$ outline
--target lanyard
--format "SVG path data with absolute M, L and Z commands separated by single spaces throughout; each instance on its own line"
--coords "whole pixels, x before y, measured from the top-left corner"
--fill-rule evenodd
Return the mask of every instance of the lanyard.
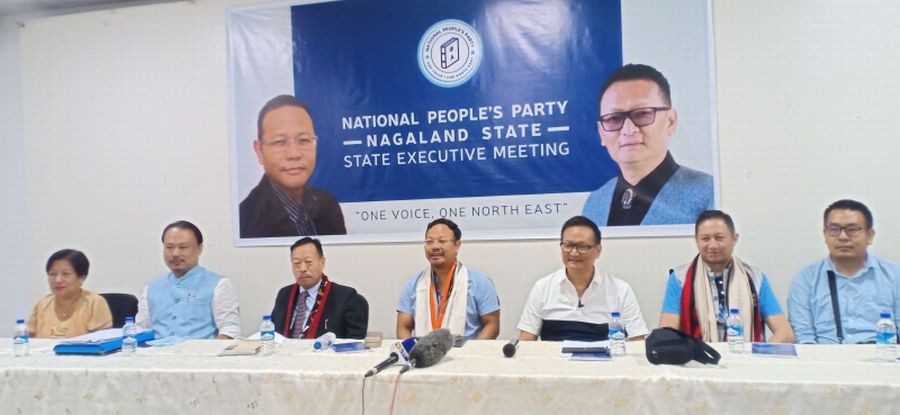
M 456 259 L 448 271 L 441 291 L 442 297 L 439 305 L 436 308 L 435 299 L 436 295 L 434 282 L 430 286 L 430 308 L 432 329 L 436 330 L 441 327 L 449 301 L 449 290 L 452 285 L 457 264 Z M 439 307 L 439 311 L 435 310 Z

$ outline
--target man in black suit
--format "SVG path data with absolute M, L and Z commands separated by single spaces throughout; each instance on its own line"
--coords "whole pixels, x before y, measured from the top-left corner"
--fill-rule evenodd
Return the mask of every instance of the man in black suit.
M 323 274 L 325 259 L 320 241 L 309 237 L 304 237 L 291 246 L 292 269 L 297 283 L 279 289 L 271 315 L 276 331 L 289 338 L 315 338 L 330 331 L 340 338 L 351 338 L 362 339 L 366 336 L 368 321 L 368 301 L 354 289 L 332 282 Z

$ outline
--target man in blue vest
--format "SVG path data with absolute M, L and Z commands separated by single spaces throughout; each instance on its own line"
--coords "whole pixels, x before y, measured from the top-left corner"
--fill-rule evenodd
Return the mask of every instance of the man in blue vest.
M 231 339 L 241 335 L 238 297 L 230 280 L 210 271 L 199 265 L 199 258 L 203 249 L 203 238 L 199 229 L 192 222 L 178 221 L 165 226 L 162 236 L 164 259 L 170 270 L 168 274 L 161 276 L 144 288 L 139 302 L 138 313 L 135 320 L 141 326 L 154 329 L 157 338 L 176 336 L 182 338 L 210 338 Z
M 649 65 L 629 64 L 614 71 L 607 79 L 600 92 L 598 130 L 602 144 L 619 167 L 621 173 L 590 194 L 583 208 L 583 214 L 599 226 L 655 225 L 668 224 L 693 224 L 700 213 L 713 208 L 714 199 L 712 175 L 677 164 L 668 149 L 669 140 L 676 130 L 678 118 L 672 103 L 669 83 L 661 73 Z

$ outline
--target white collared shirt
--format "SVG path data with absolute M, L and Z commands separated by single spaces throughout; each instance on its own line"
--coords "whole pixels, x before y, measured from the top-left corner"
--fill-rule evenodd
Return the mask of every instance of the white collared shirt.
M 628 283 L 605 272 L 597 272 L 595 267 L 593 278 L 583 294 L 580 307 L 576 289 L 566 276 L 566 271 L 564 267 L 536 281 L 530 293 L 517 327 L 521 331 L 539 335 L 544 320 L 554 320 L 577 321 L 598 324 L 610 323 L 612 311 L 620 311 L 621 321 L 625 327 L 629 338 L 646 335 L 649 331 L 643 318 L 640 308 L 633 291 Z

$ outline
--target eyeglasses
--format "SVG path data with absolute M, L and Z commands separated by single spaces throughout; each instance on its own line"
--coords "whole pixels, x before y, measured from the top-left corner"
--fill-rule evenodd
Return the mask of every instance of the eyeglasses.
M 851 238 L 855 237 L 861 234 L 864 229 L 857 225 L 850 225 L 842 227 L 842 226 L 832 224 L 825 227 L 825 230 L 828 235 L 834 237 L 838 237 L 843 231 L 847 236 Z
M 430 247 L 436 244 L 439 246 L 444 247 L 449 245 L 456 241 L 452 240 L 443 240 L 445 239 L 433 240 L 429 239 L 424 241 L 424 245 Z
M 316 147 L 317 136 L 313 135 L 299 135 L 292 139 L 282 138 L 270 141 L 266 141 L 259 139 L 260 143 L 267 145 L 275 152 L 282 152 L 286 151 L 290 143 L 294 141 L 301 150 L 310 150 Z
M 583 244 L 575 244 L 564 242 L 560 242 L 560 246 L 562 251 L 566 253 L 570 253 L 574 250 L 580 254 L 584 254 L 588 253 L 588 252 L 597 245 Z
M 617 112 L 601 115 L 599 120 L 603 130 L 610 132 L 618 131 L 622 129 L 626 118 L 631 120 L 636 127 L 642 127 L 650 125 L 655 122 L 656 113 L 660 111 L 666 111 L 672 109 L 669 107 L 644 107 L 622 112 Z

